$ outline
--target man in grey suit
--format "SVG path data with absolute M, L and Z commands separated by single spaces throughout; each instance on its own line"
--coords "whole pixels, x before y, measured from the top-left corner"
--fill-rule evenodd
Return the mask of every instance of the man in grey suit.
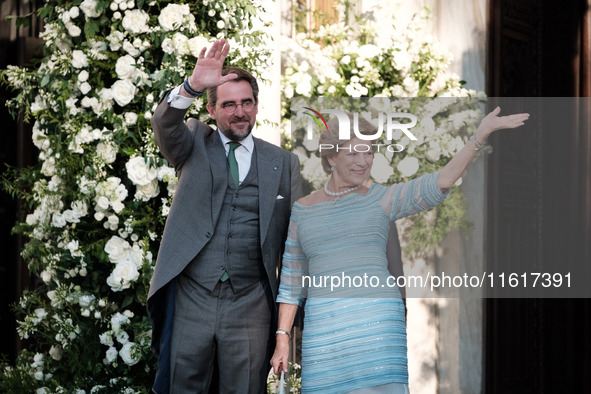
M 212 377 L 217 369 L 218 379 L 213 383 L 221 393 L 265 393 L 271 351 L 275 347 L 277 271 L 287 231 L 292 202 L 301 196 L 299 161 L 295 155 L 251 135 L 258 109 L 258 88 L 256 80 L 246 70 L 222 67 L 230 46 L 223 39 L 215 42 L 209 51 L 202 49 L 192 75 L 183 84 L 167 93 L 155 111 L 152 121 L 156 141 L 162 154 L 177 170 L 179 182 L 165 227 L 148 297 L 148 310 L 152 326 L 152 348 L 158 356 L 158 370 L 153 389 L 157 393 L 208 393 L 212 386 Z M 207 91 L 209 115 L 217 122 L 217 131 L 195 119 L 184 122 L 185 115 L 194 98 L 200 95 Z

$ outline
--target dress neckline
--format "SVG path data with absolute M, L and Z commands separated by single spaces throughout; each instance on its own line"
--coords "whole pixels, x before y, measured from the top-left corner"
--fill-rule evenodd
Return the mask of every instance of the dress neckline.
M 366 193 L 356 193 L 354 192 L 341 197 L 334 200 L 328 201 L 319 202 L 312 205 L 304 205 L 296 201 L 293 206 L 297 205 L 303 208 L 312 208 L 320 206 L 339 206 L 343 205 L 343 202 L 349 202 L 349 200 L 354 200 L 350 197 L 353 196 L 364 197 L 369 195 L 372 190 L 377 183 L 375 182 L 371 184 Z

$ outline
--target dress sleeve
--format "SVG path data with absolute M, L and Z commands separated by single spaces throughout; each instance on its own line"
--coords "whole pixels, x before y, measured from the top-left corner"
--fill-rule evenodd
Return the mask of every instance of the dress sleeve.
M 277 299 L 277 303 L 286 303 L 301 306 L 306 296 L 306 290 L 302 285 L 302 277 L 308 274 L 308 261 L 300 245 L 298 237 L 297 222 L 292 219 L 290 221 L 281 270 L 279 291 Z
M 418 213 L 418 212 L 430 209 L 436 206 L 445 200 L 449 193 L 442 193 L 437 184 L 439 172 L 427 174 L 408 182 L 396 184 L 390 187 L 382 198 L 380 203 L 384 209 L 390 216 L 390 220 L 395 220 Z

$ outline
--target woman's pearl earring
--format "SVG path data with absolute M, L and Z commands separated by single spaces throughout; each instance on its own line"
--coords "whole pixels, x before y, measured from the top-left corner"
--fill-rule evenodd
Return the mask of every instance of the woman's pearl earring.
M 335 168 L 334 166 L 331 166 L 330 170 L 332 171 L 330 172 L 334 172 Z

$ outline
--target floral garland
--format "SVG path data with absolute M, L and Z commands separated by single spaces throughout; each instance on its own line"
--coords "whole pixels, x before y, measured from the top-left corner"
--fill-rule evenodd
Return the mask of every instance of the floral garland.
M 404 146 L 403 152 L 379 152 L 375 154 L 372 177 L 377 183 L 388 184 L 407 181 L 423 174 L 441 169 L 466 142 L 482 115 L 475 104 L 484 97 L 483 93 L 464 88 L 459 76 L 448 74 L 449 56 L 436 39 L 427 33 L 430 10 L 424 8 L 410 20 L 402 20 L 395 11 L 404 5 L 387 4 L 361 16 L 356 23 L 340 22 L 324 26 L 308 34 L 300 33 L 293 39 L 282 36 L 283 94 L 282 110 L 284 114 L 282 127 L 285 145 L 298 155 L 302 164 L 302 176 L 306 183 L 305 190 L 309 192 L 321 188 L 326 178 L 317 154 L 318 140 L 303 139 L 296 133 L 299 124 L 293 124 L 292 109 L 298 107 L 296 98 L 309 97 L 364 98 L 371 97 L 366 115 L 370 121 L 380 111 L 413 109 L 412 113 L 418 116 L 420 123 L 412 130 L 419 140 L 410 142 L 406 136 L 394 135 L 395 139 Z M 464 204 L 461 193 L 453 193 L 445 202 L 434 210 L 400 221 L 402 232 L 404 252 L 411 255 L 431 249 L 454 227 L 466 225 Z M 342 9 L 341 14 L 349 14 Z
M 265 34 L 252 27 L 262 9 L 250 0 L 175 2 L 164 0 L 48 0 L 38 12 L 46 26 L 42 34 L 46 49 L 38 68 L 33 70 L 11 66 L 1 74 L 2 80 L 15 90 L 15 97 L 6 104 L 14 115 L 22 111 L 27 121 L 33 121 L 33 143 L 39 150 L 39 164 L 21 171 L 13 171 L 2 180 L 6 190 L 26 201 L 29 214 L 14 229 L 28 238 L 22 254 L 32 272 L 41 278 L 44 286 L 25 293 L 16 307 L 19 317 L 18 332 L 22 339 L 32 339 L 20 354 L 14 367 L 6 365 L 0 374 L 0 391 L 50 393 L 150 392 L 155 370 L 155 361 L 150 350 L 150 325 L 145 312 L 146 297 L 163 227 L 177 183 L 175 171 L 159 154 L 152 135 L 150 118 L 163 92 L 181 83 L 192 70 L 198 51 L 219 36 L 225 36 L 231 43 L 230 61 L 258 74 L 267 61 L 268 51 L 261 45 Z M 208 120 L 202 99 L 198 99 L 189 111 L 192 116 Z

